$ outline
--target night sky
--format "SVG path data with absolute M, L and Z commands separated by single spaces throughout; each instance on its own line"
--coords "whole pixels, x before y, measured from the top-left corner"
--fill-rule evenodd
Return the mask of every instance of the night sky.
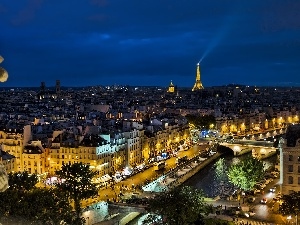
M 46 87 L 55 86 L 55 80 L 60 80 L 62 86 L 122 85 L 143 86 L 153 85 L 167 87 L 171 80 L 179 87 L 192 87 L 195 81 L 196 64 L 201 60 L 201 79 L 204 87 L 232 84 L 279 86 L 300 86 L 300 0 L 71 0 L 17 0 L 0 0 L 0 54 L 4 59 L 1 65 L 9 74 L 8 81 L 0 83 L 0 87 L 39 87 L 42 80 L 46 83 Z

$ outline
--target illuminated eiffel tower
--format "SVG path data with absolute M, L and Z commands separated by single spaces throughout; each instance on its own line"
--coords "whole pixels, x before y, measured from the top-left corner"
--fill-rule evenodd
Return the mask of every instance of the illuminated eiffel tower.
M 204 89 L 204 88 L 200 79 L 200 65 L 201 64 L 197 63 L 196 77 L 196 81 L 192 89 L 192 91 L 195 91 Z

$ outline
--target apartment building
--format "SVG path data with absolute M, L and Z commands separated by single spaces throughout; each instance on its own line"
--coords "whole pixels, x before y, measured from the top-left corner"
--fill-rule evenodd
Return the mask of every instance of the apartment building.
M 14 129 L 9 129 L 8 131 L 4 130 L 0 130 L 0 142 L 2 151 L 14 156 L 14 160 L 11 160 L 9 164 L 13 164 L 7 168 L 9 172 L 13 171 L 17 172 L 19 171 L 23 171 L 24 169 L 22 162 L 23 144 L 23 135 L 20 130 Z
M 0 163 L 2 163 L 5 169 L 6 173 L 15 172 L 16 170 L 16 166 L 15 157 L 12 155 L 4 151 L 3 152 L 0 148 Z
M 280 182 L 281 186 L 282 194 L 289 194 L 294 191 L 300 191 L 300 125 L 298 124 L 296 125 L 292 125 L 287 128 L 286 137 L 285 139 L 281 141 L 279 148 L 280 152 Z
M 135 167 L 135 166 L 140 164 L 143 162 L 142 153 L 142 136 L 143 132 L 139 130 L 135 129 L 133 129 L 133 130 L 125 132 L 124 131 L 124 136 L 127 142 L 127 151 L 125 155 L 125 164 L 130 167 Z
M 23 171 L 28 171 L 28 173 L 33 174 L 31 173 L 38 174 L 43 174 L 47 172 L 46 169 L 46 162 L 47 158 L 46 153 L 42 146 L 40 142 L 34 142 L 29 145 L 24 146 L 23 148 L 23 152 L 21 157 L 21 161 L 23 169 Z

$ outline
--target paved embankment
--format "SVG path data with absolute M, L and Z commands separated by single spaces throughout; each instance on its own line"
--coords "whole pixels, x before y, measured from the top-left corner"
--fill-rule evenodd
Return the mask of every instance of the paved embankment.
M 209 164 L 211 163 L 220 157 L 223 153 L 218 152 L 216 153 L 210 157 L 203 161 L 197 165 L 193 167 L 185 173 L 183 174 L 175 180 L 168 185 L 168 188 L 172 188 L 180 185 L 197 173 L 204 168 Z

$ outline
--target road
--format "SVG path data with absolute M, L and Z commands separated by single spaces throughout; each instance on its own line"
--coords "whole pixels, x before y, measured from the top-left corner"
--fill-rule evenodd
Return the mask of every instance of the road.
M 109 201 L 120 200 L 118 196 L 120 194 L 120 190 L 124 195 L 130 195 L 133 193 L 139 193 L 139 190 L 132 188 L 138 185 L 142 185 L 147 182 L 155 179 L 162 174 L 176 167 L 176 157 L 172 157 L 166 160 L 166 168 L 161 171 L 155 171 L 153 167 L 151 167 L 145 170 L 117 183 L 113 186 L 99 190 L 99 196 L 96 198 L 86 200 L 82 202 L 82 206 L 85 207 L 97 202 L 111 200 Z M 199 151 L 203 151 L 209 147 L 207 141 L 202 141 L 201 145 L 196 144 L 187 150 L 185 151 L 179 151 L 177 157 L 181 157 L 186 156 L 189 158 L 193 158 L 197 154 L 199 154 Z
M 255 194 L 255 201 L 252 203 L 247 202 L 247 198 L 241 198 L 239 201 L 235 200 L 230 201 L 226 200 L 220 200 L 209 202 L 209 203 L 215 205 L 213 206 L 218 206 L 220 205 L 229 207 L 248 206 L 251 212 L 252 210 L 255 214 L 248 219 L 251 219 L 257 221 L 266 221 L 270 223 L 279 224 L 286 224 L 287 220 L 287 218 L 282 216 L 278 212 L 279 203 L 272 200 L 277 195 L 280 190 L 278 183 L 279 179 L 274 179 L 271 183 L 267 184 L 265 188 L 262 189 L 263 193 L 264 194 L 261 193 Z M 273 193 L 268 190 L 273 187 L 276 187 L 276 191 L 277 192 Z M 264 198 L 268 199 L 266 204 L 260 202 L 262 198 Z M 243 217 L 246 218 L 246 216 Z
M 286 222 L 286 218 L 285 218 L 278 213 L 279 205 L 279 203 L 274 201 L 273 197 L 274 199 L 280 190 L 279 183 L 278 185 L 279 179 L 274 179 L 271 183 L 267 184 L 265 188 L 263 190 L 263 194 L 258 194 L 257 193 L 255 202 L 251 204 L 255 207 L 254 208 L 255 216 L 254 217 L 260 220 L 276 222 L 277 224 L 284 223 Z M 263 199 L 263 198 L 267 199 L 267 203 L 266 204 L 260 203 L 261 199 Z M 276 189 L 275 193 L 270 192 L 269 189 L 274 187 L 276 187 Z

